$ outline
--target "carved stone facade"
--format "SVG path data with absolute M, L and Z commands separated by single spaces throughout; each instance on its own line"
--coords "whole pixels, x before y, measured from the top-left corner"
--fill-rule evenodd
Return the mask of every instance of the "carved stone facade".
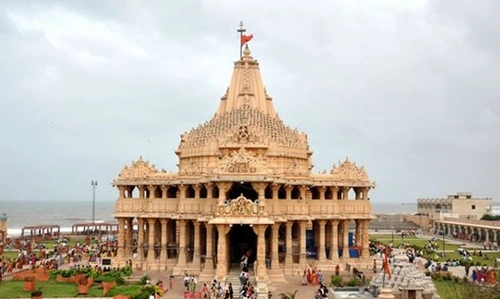
M 113 183 L 119 191 L 115 214 L 119 222 L 119 248 L 117 262 L 123 263 L 131 258 L 135 267 L 154 270 L 172 269 L 174 275 L 185 272 L 200 273 L 205 278 L 222 278 L 238 263 L 242 255 L 247 255 L 254 266 L 258 278 L 276 281 L 303 268 L 309 262 L 325 270 L 347 263 L 357 263 L 369 260 L 368 227 L 373 218 L 368 192 L 375 186 L 364 169 L 347 159 L 332 168 L 330 172 L 313 173 L 307 135 L 285 125 L 274 110 L 272 99 L 267 93 L 262 82 L 258 63 L 246 47 L 243 57 L 235 62 L 231 83 L 214 117 L 207 122 L 181 135 L 181 141 L 176 153 L 179 158 L 179 171 L 175 173 L 160 171 L 141 158 L 124 168 Z

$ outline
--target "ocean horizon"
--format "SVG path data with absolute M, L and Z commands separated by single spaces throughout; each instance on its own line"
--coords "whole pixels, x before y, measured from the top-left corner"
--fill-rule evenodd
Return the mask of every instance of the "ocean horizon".
M 7 213 L 8 236 L 17 236 L 21 234 L 22 227 L 36 225 L 59 225 L 61 229 L 61 233 L 66 233 L 71 232 L 72 225 L 78 223 L 92 222 L 92 201 L 63 202 L 59 201 L 50 202 L 30 201 L 0 201 L 0 213 Z M 412 214 L 417 213 L 417 203 L 382 203 L 372 202 L 372 214 Z M 116 223 L 117 221 L 113 216 L 115 205 L 115 201 L 100 201 L 95 203 L 95 221 Z M 495 214 L 500 214 L 500 205 L 492 207 Z

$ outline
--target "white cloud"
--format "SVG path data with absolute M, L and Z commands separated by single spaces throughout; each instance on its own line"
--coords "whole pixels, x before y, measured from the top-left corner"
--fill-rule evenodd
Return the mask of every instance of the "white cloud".
M 0 190 L 0 199 L 65 199 L 65 194 L 74 194 L 78 199 L 88 196 L 75 189 L 76 182 L 97 178 L 101 181 L 111 181 L 124 164 L 142 154 L 160 167 L 176 170 L 176 156 L 172 153 L 179 143 L 179 134 L 211 118 L 229 82 L 233 60 L 237 59 L 238 36 L 235 31 L 241 18 L 255 37 L 251 43 L 252 55 L 259 60 L 265 85 L 285 123 L 309 134 L 316 170 L 324 169 L 347 156 L 365 166 L 379 186 L 372 197 L 374 201 L 411 201 L 420 196 L 438 196 L 464 189 L 497 198 L 496 178 L 500 177 L 500 140 L 496 136 L 499 129 L 500 25 L 493 12 L 498 11 L 498 2 L 434 1 L 321 1 L 314 4 L 298 1 L 255 1 L 243 8 L 238 1 L 163 1 L 151 2 L 119 1 L 49 2 L 25 1 L 0 4 L 0 118 L 3 122 L 0 133 L 10 141 L 0 146 L 0 162 L 7 168 L 17 170 L 11 175 L 2 177 L 6 187 Z M 110 187 L 101 187 L 102 198 L 114 200 L 117 192 Z M 37 192 L 20 186 L 20 177 L 28 179 L 21 184 L 35 187 Z M 61 192 L 53 192 L 46 186 L 63 185 Z

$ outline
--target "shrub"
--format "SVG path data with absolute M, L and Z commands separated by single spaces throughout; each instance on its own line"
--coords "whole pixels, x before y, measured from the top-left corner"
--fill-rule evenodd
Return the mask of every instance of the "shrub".
M 346 284 L 348 286 L 356 286 L 360 285 L 360 281 L 355 277 L 353 277 L 347 281 Z
M 150 276 L 149 276 L 146 274 L 142 276 L 140 280 L 140 284 L 143 285 L 144 285 L 150 280 Z
M 336 287 L 342 287 L 343 285 L 342 277 L 341 276 L 337 276 L 333 275 L 331 277 L 331 283 L 330 281 L 331 286 Z

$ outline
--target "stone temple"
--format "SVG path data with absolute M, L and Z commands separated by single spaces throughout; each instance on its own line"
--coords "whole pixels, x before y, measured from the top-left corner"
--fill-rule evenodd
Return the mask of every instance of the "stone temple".
M 368 229 L 372 214 L 369 192 L 375 186 L 364 169 L 348 159 L 321 173 L 312 173 L 312 151 L 309 147 L 307 135 L 289 127 L 280 119 L 263 84 L 258 63 L 246 46 L 241 58 L 235 62 L 230 84 L 213 118 L 182 135 L 176 154 L 178 158 L 178 173 L 159 170 L 141 157 L 123 168 L 113 183 L 119 192 L 114 215 L 119 223 L 119 249 L 115 261 L 119 267 L 131 259 L 134 268 L 146 270 L 171 270 L 174 275 L 187 272 L 208 279 L 224 279 L 232 268 L 238 268 L 241 256 L 247 254 L 258 282 L 283 281 L 287 275 L 300 273 L 307 263 L 324 270 L 333 270 L 336 265 L 370 263 Z

